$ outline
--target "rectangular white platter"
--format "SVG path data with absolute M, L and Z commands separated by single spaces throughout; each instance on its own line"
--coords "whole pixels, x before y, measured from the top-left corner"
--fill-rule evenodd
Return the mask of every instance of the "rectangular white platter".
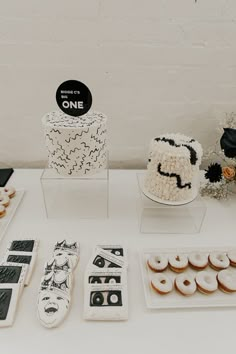
M 204 248 L 162 249 L 163 248 L 155 249 L 145 249 L 140 252 L 139 256 L 146 303 L 147 307 L 151 309 L 192 308 L 209 307 L 231 307 L 236 306 L 236 292 L 229 294 L 225 293 L 218 289 L 212 294 L 206 295 L 201 293 L 197 290 L 193 295 L 189 296 L 181 295 L 174 287 L 171 293 L 165 295 L 161 295 L 151 288 L 150 282 L 152 277 L 155 273 L 147 267 L 147 261 L 150 256 L 154 256 L 156 254 L 164 254 L 169 255 L 178 253 L 187 255 L 190 253 L 197 251 L 207 253 L 218 251 L 221 252 L 227 252 L 231 250 L 235 250 L 235 247 L 227 247 L 223 248 Z M 175 278 L 178 274 L 168 268 L 163 272 L 172 279 L 173 283 Z M 185 273 L 196 275 L 197 271 L 188 267 L 185 271 Z M 207 266 L 205 270 L 216 274 L 217 272 L 208 266 Z M 236 268 L 230 267 L 236 272 Z
M 22 189 L 20 190 L 16 190 L 16 192 L 15 196 L 11 199 L 10 198 L 10 203 L 8 207 L 6 209 L 6 214 L 4 217 L 0 218 L 0 242 L 3 237 L 7 229 L 7 228 L 11 221 L 24 195 L 24 190 Z

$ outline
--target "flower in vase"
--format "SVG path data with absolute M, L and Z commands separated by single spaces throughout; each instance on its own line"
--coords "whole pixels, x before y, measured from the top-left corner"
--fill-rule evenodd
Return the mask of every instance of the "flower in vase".
M 222 168 L 220 164 L 216 163 L 213 163 L 208 166 L 208 167 L 205 174 L 205 178 L 209 180 L 212 183 L 220 182 L 222 179 Z
M 224 153 L 226 157 L 231 158 L 235 158 L 236 156 L 236 129 L 230 128 L 224 128 L 224 132 L 220 140 L 221 149 L 224 150 Z
M 235 173 L 236 175 L 235 168 L 231 166 L 225 166 L 227 167 L 223 167 L 222 170 L 223 175 L 226 180 L 231 181 L 235 178 Z

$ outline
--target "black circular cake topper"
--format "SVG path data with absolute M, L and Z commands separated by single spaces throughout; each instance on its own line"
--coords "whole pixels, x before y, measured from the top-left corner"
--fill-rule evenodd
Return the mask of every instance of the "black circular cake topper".
M 83 83 L 79 81 L 75 80 L 69 80 L 62 83 L 58 88 L 56 94 L 56 100 L 59 107 L 63 112 L 67 114 L 75 117 L 83 115 L 88 112 L 91 107 L 92 103 L 92 95 L 90 91 L 87 86 Z

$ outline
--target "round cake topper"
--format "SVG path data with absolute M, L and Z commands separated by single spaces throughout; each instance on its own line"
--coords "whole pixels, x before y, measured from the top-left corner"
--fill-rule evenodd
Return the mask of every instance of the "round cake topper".
M 56 94 L 56 100 L 59 107 L 65 114 L 76 117 L 83 115 L 88 112 L 91 107 L 92 103 L 92 95 L 88 87 L 83 83 L 79 81 L 75 80 L 69 80 L 62 83 L 58 88 Z

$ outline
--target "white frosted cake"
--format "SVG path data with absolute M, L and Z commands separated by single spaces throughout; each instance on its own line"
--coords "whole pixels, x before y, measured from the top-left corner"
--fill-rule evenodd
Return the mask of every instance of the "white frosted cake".
M 98 172 L 106 167 L 107 161 L 107 119 L 104 114 L 97 112 L 90 112 L 80 117 L 72 117 L 60 111 L 54 111 L 45 115 L 42 120 L 46 142 L 46 146 L 48 153 L 48 163 L 49 167 L 54 169 L 60 174 L 66 176 L 79 176 L 93 174 Z
M 175 202 L 179 203 L 193 200 L 198 193 L 199 169 L 203 152 L 200 143 L 189 137 L 179 134 L 165 134 L 153 139 L 150 144 L 149 157 L 144 185 L 144 190 L 149 194 L 159 199 L 164 202 Z

